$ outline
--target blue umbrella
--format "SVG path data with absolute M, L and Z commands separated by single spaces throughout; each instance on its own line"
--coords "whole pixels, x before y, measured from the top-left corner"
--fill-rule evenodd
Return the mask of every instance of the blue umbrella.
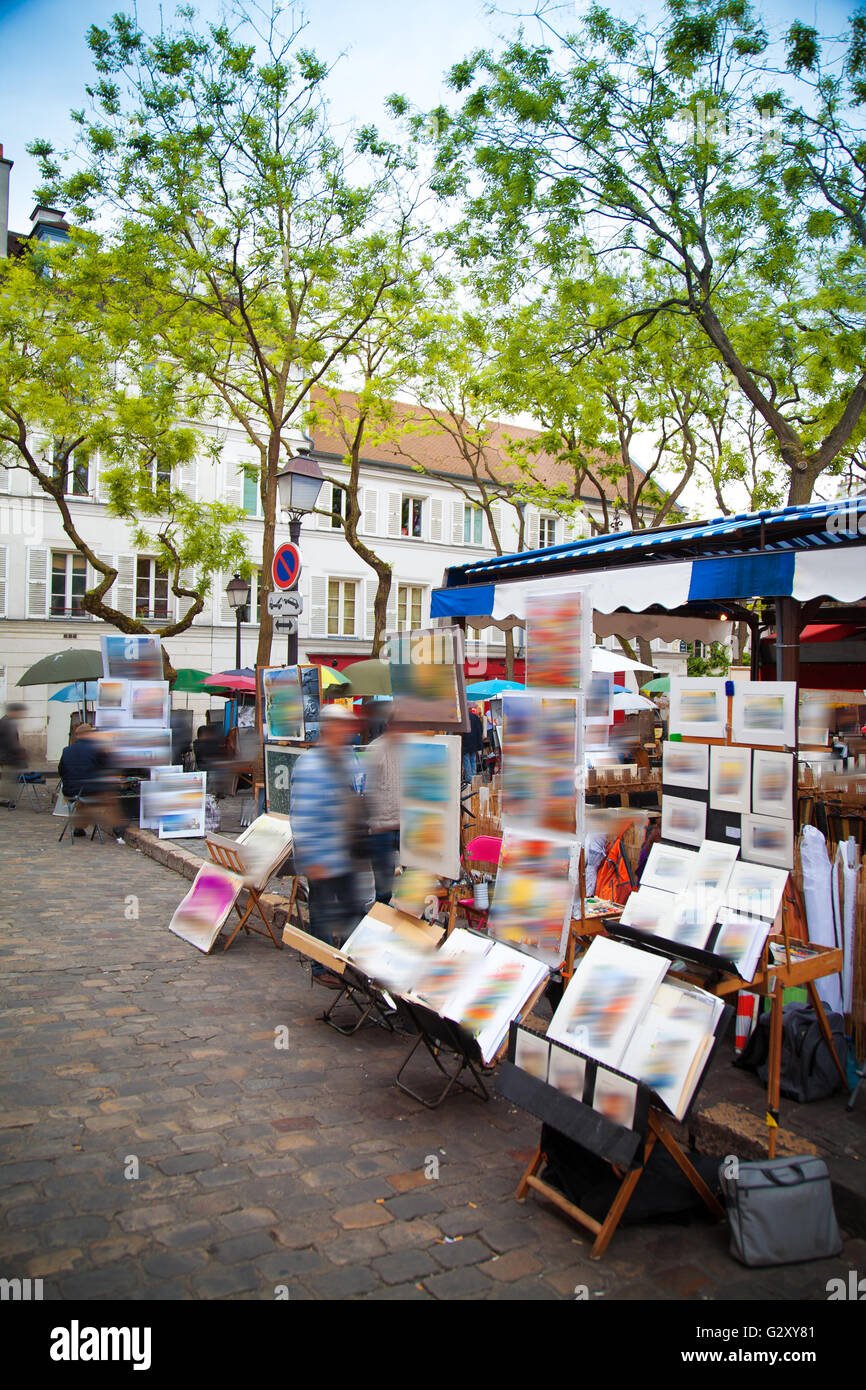
M 498 679 L 484 682 L 479 682 L 466 687 L 466 695 L 471 699 L 489 699 L 511 691 L 525 691 L 525 686 L 518 682 Z
M 50 701 L 58 701 L 66 703 L 82 703 L 86 701 L 95 701 L 97 693 L 97 684 L 94 680 L 84 683 L 79 681 L 66 686 L 50 697 Z

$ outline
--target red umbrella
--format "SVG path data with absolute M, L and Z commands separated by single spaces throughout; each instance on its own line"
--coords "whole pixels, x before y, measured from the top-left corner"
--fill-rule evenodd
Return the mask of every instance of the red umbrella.
M 210 689 L 217 688 L 238 693 L 255 693 L 256 689 L 255 679 L 230 673 L 217 673 L 203 680 L 202 685 Z

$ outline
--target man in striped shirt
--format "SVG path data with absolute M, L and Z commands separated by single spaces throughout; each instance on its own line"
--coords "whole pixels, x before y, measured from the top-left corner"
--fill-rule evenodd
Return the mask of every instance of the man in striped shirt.
M 320 743 L 297 758 L 291 779 L 291 816 L 295 871 L 307 879 L 311 935 L 339 947 L 364 915 L 354 851 L 361 823 L 362 807 L 355 788 L 355 761 L 348 744 L 357 727 L 354 717 L 342 706 L 326 706 L 320 713 Z M 317 963 L 312 964 L 313 975 L 323 983 L 331 984 L 336 978 Z

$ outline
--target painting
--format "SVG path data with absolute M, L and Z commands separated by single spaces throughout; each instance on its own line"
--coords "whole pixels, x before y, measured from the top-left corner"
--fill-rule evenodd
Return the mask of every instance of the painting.
M 663 785 L 679 786 L 697 790 L 707 790 L 708 786 L 709 745 L 698 743 L 688 743 L 665 741 L 662 748 L 663 762 L 662 779 Z
M 433 730 L 454 734 L 468 732 L 470 727 L 468 708 L 465 690 L 463 632 L 458 628 L 417 629 L 389 636 L 385 648 L 389 659 L 393 701 L 392 727 L 407 730 Z
M 168 681 L 134 681 L 129 683 L 129 707 L 130 721 L 133 727 L 140 728 L 146 727 L 165 728 L 169 726 L 170 718 L 170 693 Z
M 753 755 L 752 794 L 752 813 L 759 815 L 791 819 L 793 814 L 793 798 L 794 754 L 761 749 L 755 749 Z
M 526 684 L 534 691 L 586 692 L 590 680 L 593 638 L 592 631 L 592 606 L 588 590 L 579 589 L 562 595 L 532 594 L 526 597 Z
M 518 832 L 508 828 L 503 837 L 500 862 L 488 918 L 489 935 L 527 952 L 556 969 L 562 962 L 567 944 L 574 892 L 574 867 L 576 844 L 551 840 Z
M 724 678 L 704 677 L 682 677 L 672 676 L 670 681 L 669 704 L 669 732 L 699 739 L 724 738 L 727 724 L 727 701 Z
M 460 876 L 460 792 L 461 750 L 460 739 L 453 735 L 433 735 L 425 737 L 413 734 L 402 737 L 397 748 L 400 767 L 400 861 L 404 866 L 423 870 L 445 878 L 456 879 Z
M 299 742 L 304 740 L 304 707 L 299 680 L 299 668 L 295 666 L 260 668 L 263 735 L 266 741 L 276 741 Z
M 176 909 L 168 928 L 171 932 L 206 954 L 210 952 L 242 888 L 242 879 L 215 865 L 204 864 L 198 873 L 189 891 Z
M 643 1013 L 651 1000 L 669 965 L 667 960 L 608 939 L 596 937 L 577 967 L 547 1030 L 549 1037 L 611 1066 L 617 1066 Z
M 710 794 L 709 805 L 714 810 L 743 814 L 749 812 L 751 796 L 751 748 L 717 745 L 710 748 Z
M 794 868 L 793 853 L 794 845 L 793 820 L 767 816 L 749 815 L 743 817 L 741 855 L 743 860 L 790 870 Z
M 136 636 L 124 634 L 113 635 L 105 634 L 101 637 L 104 677 L 116 680 L 138 680 L 161 681 L 164 676 L 162 653 L 160 638 L 155 635 Z
M 735 682 L 732 717 L 732 737 L 739 743 L 793 747 L 796 740 L 797 688 L 795 682 Z
M 662 838 L 698 847 L 705 838 L 707 807 L 705 802 L 685 799 L 666 795 L 662 799 L 662 823 L 661 830 Z

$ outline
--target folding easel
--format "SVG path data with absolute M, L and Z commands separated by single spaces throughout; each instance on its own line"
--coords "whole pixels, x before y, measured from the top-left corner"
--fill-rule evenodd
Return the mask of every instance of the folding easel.
M 417 1030 L 418 1036 L 403 1061 L 395 1078 L 397 1087 L 429 1109 L 437 1109 L 455 1086 L 487 1102 L 491 1097 L 476 1068 L 485 1066 L 476 1039 L 459 1025 L 418 1004 L 398 996 L 396 1001 L 398 1013 L 412 1032 Z M 425 1097 L 402 1080 L 403 1074 L 417 1051 L 422 1044 L 445 1080 L 445 1084 L 433 1099 Z M 471 1075 L 473 1084 L 468 1084 L 460 1079 L 467 1070 Z M 442 1055 L 452 1058 L 452 1067 L 443 1065 Z
M 396 1031 L 389 1015 L 394 1012 L 388 1005 L 381 990 L 369 978 L 348 962 L 342 972 L 342 989 L 335 996 L 330 1006 L 319 1018 L 344 1036 L 352 1036 L 368 1021 L 391 1032 Z M 351 1004 L 357 1011 L 357 1017 L 351 1025 L 339 1022 L 333 1015 L 337 1007 L 346 1003 Z
M 212 861 L 243 879 L 243 887 L 248 891 L 248 899 L 244 910 L 235 902 L 235 910 L 239 918 L 234 930 L 224 944 L 224 950 L 228 949 L 242 928 L 247 934 L 251 931 L 263 936 L 268 935 L 277 949 L 281 949 L 282 945 L 275 934 L 272 925 L 264 911 L 260 895 L 265 885 L 246 873 L 246 867 L 242 856 L 243 846 L 238 847 L 237 843 L 222 837 L 210 835 L 205 840 Z M 266 930 L 249 922 L 254 911 L 258 913 Z

